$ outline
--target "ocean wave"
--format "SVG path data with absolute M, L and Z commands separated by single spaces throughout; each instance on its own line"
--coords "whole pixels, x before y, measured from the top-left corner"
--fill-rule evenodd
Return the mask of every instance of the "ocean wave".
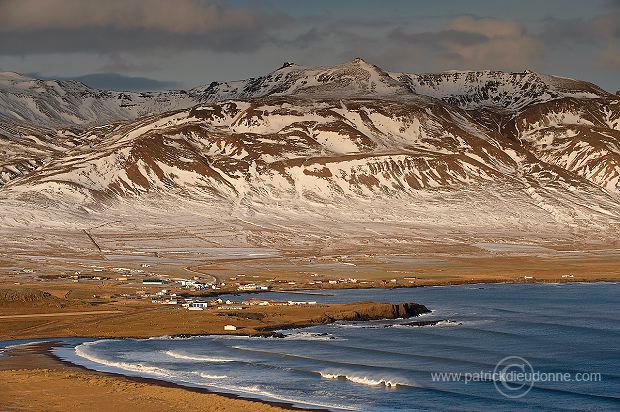
M 445 319 L 446 320 L 431 321 L 433 320 L 425 321 L 415 321 L 407 323 L 396 323 L 374 324 L 363 324 L 359 323 L 355 324 L 347 324 L 345 323 L 339 324 L 336 326 L 345 329 L 373 329 L 396 328 L 426 327 L 448 327 L 463 326 L 466 322 L 449 320 Z M 467 322 L 469 324 L 474 324 L 474 322 Z M 414 323 L 420 322 L 419 326 Z M 428 324 L 424 323 L 428 322 Z
M 174 375 L 173 371 L 153 366 L 145 365 L 141 363 L 133 363 L 118 361 L 114 361 L 97 356 L 89 352 L 88 349 L 103 341 L 96 341 L 92 342 L 85 342 L 75 347 L 75 354 L 80 357 L 89 361 L 102 365 L 117 368 L 128 371 L 143 373 L 165 377 L 173 377 Z
M 438 311 L 435 309 L 430 309 L 430 312 L 422 313 L 414 317 L 425 317 L 430 316 L 436 313 Z
M 25 343 L 10 345 L 4 347 L 4 349 L 14 349 L 18 348 L 31 346 L 43 343 L 49 342 L 51 341 L 44 340 L 40 340 L 38 341 L 34 341 Z
M 418 323 L 414 322 L 407 323 L 401 324 L 397 324 L 386 326 L 386 327 L 403 329 L 415 327 L 413 328 L 425 328 L 440 327 L 438 328 L 447 327 L 453 327 L 462 326 L 466 324 L 466 322 L 449 320 L 441 320 L 437 321 L 426 321 Z
M 383 328 L 390 325 L 386 324 L 379 324 L 359 323 L 337 323 L 330 326 L 335 327 L 346 329 L 378 329 Z
M 205 336 L 198 335 L 192 336 L 169 335 L 161 335 L 163 336 L 158 336 L 146 338 L 145 340 L 155 340 L 159 341 L 176 340 L 190 340 L 200 338 Z
M 387 388 L 395 388 L 399 386 L 412 386 L 411 384 L 397 381 L 392 379 L 384 378 L 371 378 L 364 376 L 346 375 L 348 374 L 336 373 L 323 371 L 318 373 L 320 373 L 321 377 L 328 379 L 339 380 L 345 380 L 360 384 L 371 386 L 384 386 Z
M 229 362 L 234 362 L 234 359 L 222 358 L 206 356 L 198 355 L 192 355 L 170 350 L 162 352 L 166 355 L 176 359 L 197 361 L 208 362 L 220 363 Z
M 343 338 L 336 338 L 335 336 L 324 333 L 303 332 L 293 333 L 294 334 L 285 335 L 283 339 L 288 340 L 295 340 L 318 341 L 326 341 L 347 340 Z
M 247 387 L 243 386 L 231 386 L 219 385 L 218 388 L 221 389 L 240 393 L 256 395 L 294 404 L 298 404 L 330 409 L 351 410 L 360 410 L 360 408 L 354 405 L 347 405 L 330 403 L 311 401 L 313 400 L 305 399 L 301 400 L 281 395 L 268 391 L 257 386 L 251 386 Z
M 178 374 L 172 370 L 144 364 L 142 363 L 134 363 L 110 360 L 100 357 L 88 352 L 88 348 L 94 345 L 101 341 L 96 341 L 94 342 L 87 342 L 77 346 L 75 349 L 75 354 L 80 357 L 89 361 L 106 366 L 121 369 L 125 371 L 136 372 L 142 374 L 156 375 L 157 376 L 170 379 L 179 378 Z M 199 376 L 206 379 L 225 379 L 229 376 L 223 375 L 211 375 L 203 372 L 193 371 L 189 375 Z
M 229 377 L 225 375 L 211 375 L 206 373 L 200 372 L 193 372 L 193 374 L 195 374 L 203 378 L 210 379 L 225 379 Z
M 450 320 L 442 320 L 435 325 L 435 326 L 440 327 L 452 327 L 463 326 L 464 324 L 463 322 Z

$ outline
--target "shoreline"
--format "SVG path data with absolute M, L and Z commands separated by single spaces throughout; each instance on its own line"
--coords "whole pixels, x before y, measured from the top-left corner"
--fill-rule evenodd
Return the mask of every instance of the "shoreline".
M 245 394 L 228 393 L 201 387 L 156 378 L 131 376 L 120 372 L 103 372 L 83 366 L 61 358 L 53 352 L 54 348 L 65 345 L 62 341 L 63 337 L 56 337 L 43 342 L 17 344 L 2 353 L 0 357 L 0 380 L 7 381 L 5 363 L 19 361 L 19 357 L 29 353 L 33 356 L 40 355 L 52 360 L 56 370 L 59 369 L 64 372 L 74 372 L 71 376 L 72 382 L 81 380 L 83 376 L 96 376 L 100 379 L 113 379 L 115 383 L 107 386 L 115 387 L 125 382 L 130 382 L 149 387 L 153 387 L 184 391 L 199 396 L 216 396 L 228 402 L 247 402 L 254 403 L 245 405 L 243 409 L 256 411 L 260 410 L 253 406 L 257 403 L 281 410 L 295 410 L 330 411 L 320 405 L 305 405 L 303 401 L 299 401 L 300 406 L 295 406 L 295 402 L 262 399 L 251 393 Z M 333 307 L 327 306 L 320 318 L 312 318 L 287 324 L 277 323 L 266 327 L 262 330 L 255 328 L 265 336 L 279 336 L 273 330 L 303 328 L 314 325 L 332 323 L 340 320 L 363 321 L 379 319 L 393 319 L 401 317 L 414 317 L 431 311 L 423 305 L 412 303 L 390 304 L 376 304 L 368 302 L 350 305 L 343 304 L 336 307 L 345 311 L 330 311 Z M 13 373 L 8 379 L 18 379 L 24 385 L 31 385 L 32 378 L 27 368 L 29 362 L 24 359 L 24 363 L 9 371 Z M 46 369 L 41 369 L 38 362 L 34 362 L 37 367 L 34 373 L 39 376 L 46 376 Z M 221 411 L 229 410 L 234 411 L 241 409 L 237 406 L 224 405 Z M 67 395 L 67 391 L 63 390 L 59 400 L 66 401 L 65 396 L 72 400 L 74 395 Z M 12 396 L 24 400 L 24 392 L 21 388 Z M 9 407 L 14 406 L 7 400 L 3 400 L 0 393 L 0 409 L 4 408 L 7 401 Z M 47 390 L 53 383 L 47 382 L 44 385 Z M 29 394 L 27 404 L 32 401 Z M 201 335 L 214 335 L 212 332 Z M 93 338 L 84 335 L 84 339 Z M 242 334 L 252 336 L 249 332 Z M 131 399 L 125 399 L 128 403 Z
M 305 407 L 295 406 L 292 402 L 267 400 L 251 396 L 238 395 L 233 393 L 221 392 L 206 388 L 154 378 L 125 375 L 121 373 L 97 371 L 61 358 L 52 351 L 56 348 L 67 345 L 60 341 L 52 340 L 27 344 L 21 344 L 7 350 L 0 357 L 0 377 L 6 372 L 21 372 L 26 376 L 28 371 L 39 375 L 43 372 L 52 370 L 61 373 L 70 373 L 73 380 L 88 378 L 96 381 L 97 377 L 111 379 L 119 383 L 129 382 L 152 387 L 179 390 L 193 394 L 198 398 L 204 395 L 211 397 L 218 397 L 220 402 L 237 401 L 229 408 L 220 405 L 217 410 L 227 410 L 234 411 L 241 406 L 255 410 L 258 403 L 270 407 L 269 411 L 303 411 L 326 412 L 330 409 L 309 406 Z M 43 363 L 42 367 L 33 367 L 31 357 L 45 357 L 49 362 L 34 361 L 34 363 Z M 13 363 L 23 360 L 24 368 L 14 368 Z M 8 402 L 0 397 L 0 409 L 4 408 L 3 402 Z M 65 392 L 69 397 L 73 395 Z
M 299 407 L 295 406 L 291 403 L 282 401 L 269 401 L 249 396 L 238 395 L 231 393 L 215 391 L 204 387 L 193 386 L 185 384 L 154 378 L 143 377 L 127 375 L 121 373 L 97 371 L 61 358 L 52 351 L 56 348 L 63 345 L 62 342 L 56 342 L 56 344 L 46 349 L 45 355 L 50 357 L 54 360 L 63 364 L 69 367 L 78 368 L 87 371 L 125 379 L 132 381 L 165 387 L 173 388 L 177 388 L 201 394 L 213 394 L 225 397 L 231 399 L 238 399 L 263 403 L 288 410 L 299 411 L 304 411 L 329 412 L 328 409 L 305 407 Z
M 113 382 L 110 386 L 123 385 L 128 382 L 137 384 L 146 391 L 150 388 L 158 388 L 183 391 L 198 397 L 203 396 L 212 396 L 219 397 L 221 402 L 249 402 L 253 405 L 259 404 L 274 408 L 268 410 L 298 410 L 325 411 L 329 409 L 311 406 L 295 406 L 293 402 L 265 400 L 254 396 L 224 392 L 156 378 L 132 376 L 117 372 L 103 372 L 83 366 L 61 358 L 53 352 L 54 349 L 63 345 L 62 338 L 57 336 L 49 338 L 32 338 L 36 339 L 49 339 L 45 342 L 21 343 L 4 351 L 0 356 L 0 380 L 4 380 L 5 369 L 4 365 L 7 359 L 20 360 L 12 355 L 17 352 L 33 353 L 44 357 L 56 365 L 54 370 L 59 370 L 63 373 L 69 373 L 72 379 L 80 381 L 86 378 L 96 381 L 106 378 L 108 383 Z M 27 360 L 21 367 L 12 368 L 16 375 L 22 374 L 23 385 L 29 384 L 31 377 L 31 372 L 35 370 L 39 375 L 48 373 L 45 364 L 32 367 Z M 317 323 L 298 324 L 276 325 L 278 329 L 296 329 L 317 325 Z M 136 337 L 126 336 L 81 336 L 85 339 L 131 339 Z M 200 334 L 180 334 L 175 336 L 181 338 L 198 336 L 219 335 L 223 333 L 202 333 Z M 609 283 L 610 281 L 583 282 L 571 280 L 563 283 Z M 238 410 L 234 405 L 226 404 L 221 411 Z M 273 331 L 264 330 L 267 334 L 262 336 L 274 336 Z M 4 406 L 2 397 L 0 393 L 0 410 Z M 493 284 L 514 284 L 509 282 L 493 282 Z M 241 332 L 236 335 L 257 336 Z M 153 338 L 173 335 L 153 335 Z M 488 282 L 475 282 L 481 285 L 488 284 Z M 64 395 L 71 399 L 74 394 Z M 66 338 L 74 338 L 77 336 L 66 336 Z M 334 322 L 340 319 L 333 319 L 329 322 Z M 460 286 L 458 285 L 440 285 L 444 286 Z M 249 410 L 260 410 L 253 407 Z M 27 337 L 19 340 L 28 340 Z M 17 395 L 24 396 L 23 392 Z M 538 283 L 536 282 L 522 282 L 526 283 Z M 543 282 L 547 283 L 559 283 L 557 282 Z M 130 402 L 129 398 L 123 400 Z M 366 288 L 371 290 L 376 288 Z
M 537 284 L 541 283 L 545 284 L 566 283 L 603 283 L 620 282 L 620 273 L 615 277 L 587 278 L 586 277 L 562 278 L 543 278 L 523 279 L 518 280 L 489 278 L 490 279 L 476 279 L 470 280 L 464 279 L 460 279 L 440 281 L 432 281 L 428 283 L 405 285 L 382 286 L 362 285 L 356 286 L 348 285 L 340 287 L 308 288 L 286 289 L 278 289 L 266 291 L 243 291 L 213 292 L 205 297 L 215 297 L 227 295 L 237 295 L 241 296 L 246 295 L 258 295 L 266 293 L 287 293 L 304 295 L 333 296 L 329 291 L 368 289 L 384 290 L 401 289 L 410 289 L 432 287 L 471 285 L 490 285 L 501 284 L 514 285 Z M 321 292 L 327 291 L 327 293 L 316 293 L 316 291 Z
M 79 309 L 67 307 L 51 314 L 45 307 L 41 307 L 35 312 L 29 311 L 27 315 L 9 308 L 9 312 L 0 317 L 0 341 L 31 339 L 49 339 L 69 337 L 100 338 L 146 338 L 163 336 L 180 337 L 227 334 L 251 336 L 279 336 L 274 331 L 281 329 L 297 329 L 342 320 L 361 321 L 374 319 L 369 317 L 359 317 L 359 313 L 367 313 L 371 306 L 396 306 L 392 304 L 378 304 L 371 302 L 358 302 L 346 304 L 337 303 L 308 306 L 263 307 L 251 306 L 241 311 L 204 311 L 188 314 L 180 309 L 146 305 L 142 306 L 105 305 L 109 308 L 122 309 L 111 314 L 104 310 L 87 312 L 91 315 L 77 316 L 67 316 Z M 530 284 L 601 284 L 618 282 L 610 279 L 593 279 L 588 281 L 569 279 L 561 281 L 547 281 L 509 282 L 497 280 L 492 282 L 481 281 L 435 285 L 397 286 L 388 289 L 412 289 L 420 287 L 457 287 L 465 285 L 513 285 L 518 286 Z M 223 331 L 223 325 L 234 323 L 239 327 L 233 332 Z M 388 288 L 374 288 L 338 288 L 344 290 L 357 290 L 380 291 Z M 391 315 L 378 316 L 375 311 L 375 319 L 391 318 Z M 251 294 L 273 292 L 249 292 Z M 297 289 L 301 292 L 305 289 Z

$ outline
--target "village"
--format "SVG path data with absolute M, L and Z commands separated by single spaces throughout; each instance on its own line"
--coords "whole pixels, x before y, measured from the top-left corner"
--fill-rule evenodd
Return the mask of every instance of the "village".
M 169 305 L 173 306 L 177 305 L 191 311 L 199 311 L 209 308 L 215 308 L 219 310 L 241 310 L 249 306 L 277 306 L 300 305 L 316 305 L 317 301 L 307 301 L 301 300 L 297 301 L 283 301 L 251 297 L 240 300 L 225 299 L 219 298 L 207 299 L 206 297 L 196 296 L 186 292 L 217 291 L 216 296 L 221 293 L 242 295 L 257 292 L 264 292 L 273 291 L 286 292 L 286 289 L 280 289 L 284 286 L 292 286 L 307 285 L 308 287 L 320 285 L 324 282 L 319 280 L 302 283 L 290 281 L 270 279 L 266 284 L 253 282 L 239 279 L 247 276 L 242 274 L 231 278 L 228 284 L 224 282 L 216 283 L 208 283 L 199 277 L 191 279 L 175 279 L 167 280 L 160 278 L 144 278 L 141 284 L 151 286 L 171 285 L 154 293 L 144 290 L 137 291 L 135 295 L 125 294 L 120 296 L 129 299 L 137 299 L 142 298 L 150 299 L 153 304 Z M 357 279 L 326 280 L 326 284 L 335 284 L 358 283 Z M 171 286 L 181 290 L 172 291 Z M 274 286 L 278 289 L 274 291 Z
M 303 278 L 287 279 L 276 277 L 267 278 L 248 274 L 237 274 L 221 279 L 207 273 L 186 278 L 178 277 L 154 271 L 148 263 L 132 268 L 91 265 L 69 273 L 41 274 L 35 270 L 27 268 L 15 270 L 12 277 L 20 280 L 14 284 L 27 283 L 25 276 L 36 282 L 43 282 L 59 286 L 63 284 L 79 286 L 81 289 L 95 292 L 88 296 L 91 303 L 118 302 L 150 304 L 193 311 L 202 311 L 207 309 L 226 310 L 242 310 L 251 306 L 287 306 L 316 305 L 317 301 L 307 300 L 283 300 L 259 298 L 261 292 L 290 292 L 308 289 L 307 295 L 318 294 L 321 289 L 326 289 L 377 286 L 376 283 L 361 279 L 346 277 L 331 278 L 317 273 L 308 274 Z M 411 283 L 414 278 L 407 280 L 385 279 L 382 284 L 395 286 L 403 281 Z

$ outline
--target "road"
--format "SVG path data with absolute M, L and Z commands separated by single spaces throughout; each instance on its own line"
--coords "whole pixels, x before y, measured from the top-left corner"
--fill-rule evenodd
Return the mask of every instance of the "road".
M 219 283 L 219 279 L 216 277 L 212 275 L 201 272 L 197 270 L 194 270 L 192 266 L 188 266 L 184 268 L 184 269 L 189 272 L 200 275 L 203 278 L 211 278 L 210 282 L 214 284 L 215 284 Z

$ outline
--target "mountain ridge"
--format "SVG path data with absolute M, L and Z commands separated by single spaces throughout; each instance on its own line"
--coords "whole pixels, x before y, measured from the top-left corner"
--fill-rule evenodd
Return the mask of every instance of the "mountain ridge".
M 134 95 L 102 94 L 102 117 L 129 113 L 136 118 L 117 119 L 95 127 L 80 123 L 65 129 L 56 125 L 54 117 L 39 136 L 34 126 L 18 126 L 35 132 L 3 137 L 4 154 L 0 168 L 0 203 L 6 205 L 5 225 L 13 225 L 22 219 L 8 212 L 26 205 L 34 210 L 49 208 L 67 213 L 74 208 L 81 220 L 117 212 L 131 204 L 148 208 L 172 199 L 212 211 L 229 204 L 228 213 L 241 214 L 246 222 L 279 209 L 285 203 L 312 214 L 316 208 L 339 205 L 352 213 L 364 211 L 374 219 L 413 219 L 425 227 L 440 228 L 449 222 L 474 235 L 476 226 L 496 224 L 507 232 L 532 230 L 537 224 L 552 233 L 614 233 L 620 225 L 620 99 L 589 83 L 528 72 L 456 72 L 422 75 L 389 73 L 360 59 L 335 66 L 310 68 L 287 63 L 266 76 L 235 82 L 215 83 L 177 95 Z M 130 101 L 139 103 L 119 114 L 109 99 Z M 61 93 L 57 83 L 36 84 L 40 98 L 47 89 Z M 344 222 L 353 217 L 347 212 L 332 212 Z M 91 94 L 82 97 L 96 111 Z M 157 113 L 141 112 L 147 107 L 164 110 Z M 89 114 L 82 109 L 80 122 Z M 180 100 L 188 107 L 176 107 Z
M 48 126 L 63 127 L 93 125 L 114 121 L 132 120 L 141 116 L 160 113 L 169 110 L 184 109 L 200 103 L 283 95 L 298 95 L 310 97 L 398 97 L 407 98 L 418 95 L 442 99 L 463 108 L 472 108 L 471 103 L 458 96 L 481 93 L 488 98 L 491 88 L 504 85 L 502 93 L 506 93 L 506 87 L 511 85 L 518 93 L 520 82 L 531 86 L 539 93 L 548 92 L 543 98 L 549 100 L 577 93 L 579 97 L 606 97 L 614 96 L 592 83 L 555 76 L 543 75 L 529 71 L 511 73 L 499 71 L 451 71 L 440 73 L 417 74 L 409 73 L 390 73 L 357 57 L 351 61 L 335 66 L 309 67 L 288 63 L 265 75 L 245 80 L 218 82 L 185 90 L 171 90 L 159 92 L 124 92 L 94 89 L 80 82 L 71 80 L 41 80 L 13 72 L 0 72 L 0 126 L 3 121 L 28 121 L 31 126 Z M 504 100 L 496 100 L 494 107 L 518 109 L 523 106 Z M 54 105 L 40 98 L 43 93 L 62 102 Z M 345 87 L 338 87 L 337 81 L 349 87 L 353 82 L 361 87 L 347 91 Z M 28 105 L 15 99 L 16 95 L 30 100 Z M 470 90 L 458 89 L 464 84 L 474 85 Z M 321 89 L 322 84 L 331 87 Z

